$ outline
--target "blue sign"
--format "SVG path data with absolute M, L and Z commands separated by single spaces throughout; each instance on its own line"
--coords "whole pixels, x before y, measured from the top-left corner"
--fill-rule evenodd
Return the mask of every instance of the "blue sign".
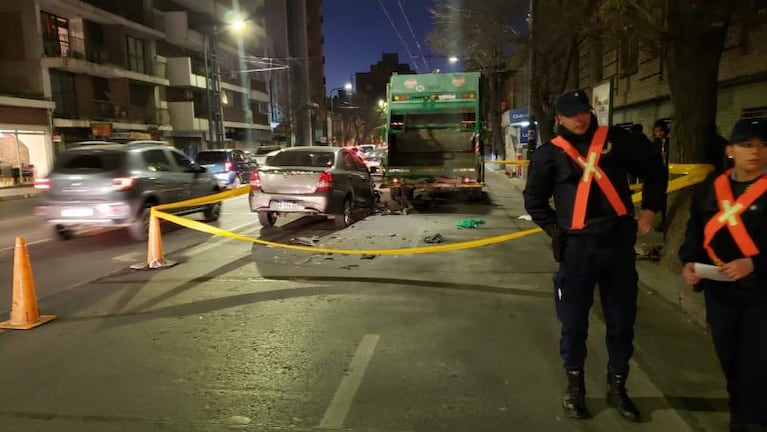
M 527 122 L 529 119 L 529 113 L 527 108 L 518 108 L 516 109 L 508 110 L 509 114 L 509 121 L 511 125 L 518 124 L 518 123 Z

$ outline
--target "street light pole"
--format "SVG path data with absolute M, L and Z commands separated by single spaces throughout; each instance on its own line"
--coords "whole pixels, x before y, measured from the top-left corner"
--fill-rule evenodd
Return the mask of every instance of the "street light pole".
M 351 91 L 353 87 L 350 82 L 341 87 L 332 88 L 329 92 L 330 102 L 329 118 L 328 125 L 328 140 L 330 140 L 327 145 L 331 145 L 332 139 L 334 137 L 333 132 L 333 123 L 335 119 L 333 92 L 343 89 L 347 91 Z

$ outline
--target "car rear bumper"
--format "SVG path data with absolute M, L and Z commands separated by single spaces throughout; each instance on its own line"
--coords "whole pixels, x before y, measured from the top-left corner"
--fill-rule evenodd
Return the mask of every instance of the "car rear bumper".
M 87 203 L 75 202 L 70 203 L 43 203 L 35 208 L 35 213 L 46 222 L 51 224 L 72 225 L 97 225 L 122 226 L 130 224 L 135 218 L 136 212 L 128 203 L 122 202 Z
M 272 211 L 282 213 L 325 214 L 328 214 L 332 212 L 330 197 L 326 194 L 298 195 L 267 194 L 259 192 L 250 192 L 249 197 L 251 212 Z

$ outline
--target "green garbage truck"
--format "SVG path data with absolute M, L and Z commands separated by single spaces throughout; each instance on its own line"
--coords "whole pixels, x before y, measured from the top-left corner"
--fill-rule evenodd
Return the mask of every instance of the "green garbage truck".
M 480 196 L 484 183 L 483 138 L 481 117 L 480 84 L 480 74 L 476 72 L 454 73 L 396 74 L 391 76 L 387 90 L 387 104 L 385 130 L 387 149 L 386 156 L 382 162 L 382 187 L 390 188 L 393 198 L 405 197 L 411 200 L 415 191 L 466 191 L 469 195 Z

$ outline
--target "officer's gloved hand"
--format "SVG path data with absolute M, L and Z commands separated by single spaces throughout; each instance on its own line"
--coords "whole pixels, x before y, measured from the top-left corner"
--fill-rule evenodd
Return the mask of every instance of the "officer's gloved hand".
M 553 225 L 546 228 L 545 232 L 551 236 L 552 242 L 552 250 L 554 259 L 557 263 L 561 262 L 562 256 L 564 249 L 566 241 L 566 233 L 560 228 L 556 225 Z

